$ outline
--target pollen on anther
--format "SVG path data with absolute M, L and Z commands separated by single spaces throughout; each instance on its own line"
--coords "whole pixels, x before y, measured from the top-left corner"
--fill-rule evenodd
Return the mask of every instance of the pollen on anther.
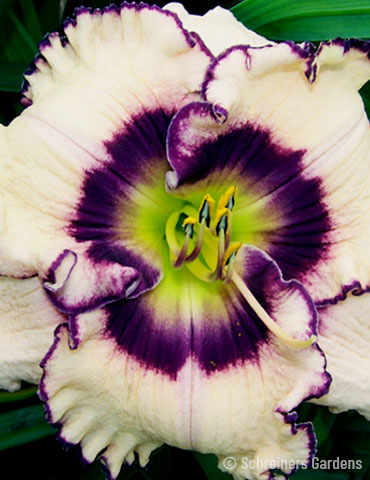
M 194 218 L 189 216 L 189 217 L 186 218 L 183 223 L 182 226 L 184 228 L 185 234 L 190 236 L 190 238 L 193 238 L 194 230 L 194 225 L 198 224 L 197 223 L 197 220 Z
M 227 250 L 224 257 L 224 266 L 228 266 L 231 261 L 237 254 L 242 245 L 242 243 L 240 242 L 235 242 L 230 245 Z
M 200 223 L 204 220 L 206 224 L 207 227 L 210 227 L 210 224 L 213 214 L 215 202 L 213 198 L 208 194 L 206 194 L 203 199 L 201 205 L 199 209 L 199 223 Z
M 218 209 L 216 213 L 215 223 L 216 229 L 216 234 L 219 235 L 219 234 L 222 229 L 225 233 L 227 231 L 229 223 L 229 219 L 230 211 L 228 208 L 224 208 L 220 210 Z

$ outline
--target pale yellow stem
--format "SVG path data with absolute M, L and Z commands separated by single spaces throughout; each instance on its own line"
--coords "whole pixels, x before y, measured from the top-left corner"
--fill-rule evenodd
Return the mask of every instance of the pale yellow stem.
M 232 276 L 232 280 L 242 295 L 260 319 L 273 334 L 286 344 L 297 349 L 302 349 L 310 347 L 318 338 L 313 334 L 308 340 L 301 340 L 293 338 L 280 327 L 276 323 L 263 308 L 254 296 L 240 276 L 234 270 Z

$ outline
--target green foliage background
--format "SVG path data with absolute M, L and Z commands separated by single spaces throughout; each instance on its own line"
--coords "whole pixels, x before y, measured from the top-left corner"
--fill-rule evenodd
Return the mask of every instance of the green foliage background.
M 5 472 L 9 470 L 12 478 L 17 480 L 34 476 L 40 480 L 103 480 L 104 476 L 96 463 L 84 467 L 80 461 L 78 447 L 65 452 L 56 439 L 56 430 L 44 421 L 43 408 L 37 396 L 35 387 L 26 385 L 21 391 L 12 394 L 0 391 L 0 450 L 1 478 L 8 476 Z M 261 34 L 275 40 L 310 40 L 314 42 L 340 37 L 370 38 L 370 0 L 246 0 L 236 5 L 233 1 L 221 2 L 222 6 L 230 8 L 244 24 Z M 0 0 L 0 123 L 7 124 L 22 111 L 20 96 L 22 74 L 36 53 L 38 43 L 45 33 L 60 29 L 63 18 L 73 14 L 73 9 L 81 4 L 73 0 Z M 305 404 L 299 407 L 300 421 L 313 420 L 318 440 L 318 458 L 322 459 L 357 459 L 362 461 L 363 469 L 351 471 L 302 470 L 291 476 L 295 480 L 370 480 L 370 423 L 355 412 L 333 415 L 326 408 Z M 231 480 L 230 476 L 218 470 L 216 457 L 164 446 L 152 454 L 150 462 L 146 469 L 140 469 L 136 463 L 124 467 L 118 480 L 172 480 L 180 478 L 197 478 L 201 480 Z M 203 13 L 217 4 L 211 0 L 200 2 L 183 1 L 190 13 Z M 368 114 L 370 113 L 370 82 L 361 91 Z M 96 0 L 83 2 L 85 6 L 102 7 L 109 2 Z M 160 6 L 168 2 L 155 2 Z

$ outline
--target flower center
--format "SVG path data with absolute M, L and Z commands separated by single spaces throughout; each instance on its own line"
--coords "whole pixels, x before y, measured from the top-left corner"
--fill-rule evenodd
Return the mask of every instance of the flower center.
M 191 205 L 186 205 L 180 210 L 172 213 L 168 219 L 166 227 L 166 237 L 171 253 L 171 258 L 174 268 L 180 268 L 185 264 L 194 275 L 203 281 L 212 282 L 222 279 L 228 281 L 233 267 L 233 261 L 240 246 L 240 242 L 231 244 L 232 211 L 235 204 L 235 199 L 237 190 L 235 186 L 231 186 L 219 200 L 216 211 L 214 213 L 215 201 L 209 194 L 205 195 L 197 212 Z M 180 222 L 184 237 L 182 247 L 180 247 L 177 238 L 177 230 Z
M 254 296 L 242 278 L 234 269 L 235 260 L 238 252 L 242 245 L 242 242 L 231 242 L 232 218 L 232 211 L 235 205 L 237 190 L 236 186 L 231 186 L 220 198 L 215 212 L 215 201 L 209 194 L 205 194 L 198 211 L 191 205 L 185 204 L 182 209 L 174 212 L 169 217 L 166 224 L 166 239 L 170 249 L 170 256 L 174 268 L 180 268 L 185 265 L 193 275 L 205 282 L 214 282 L 220 280 L 226 283 L 232 282 L 246 301 L 263 323 L 283 342 L 295 348 L 308 348 L 316 341 L 316 336 L 312 335 L 308 340 L 300 340 L 292 337 L 279 327 Z M 182 247 L 178 243 L 179 229 L 182 236 Z

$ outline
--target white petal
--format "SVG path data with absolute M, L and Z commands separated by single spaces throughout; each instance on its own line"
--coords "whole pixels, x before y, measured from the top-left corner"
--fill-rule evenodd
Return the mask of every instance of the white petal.
M 205 71 L 210 61 L 210 54 L 200 39 L 195 39 L 183 28 L 175 14 L 149 5 L 123 4 L 121 8 L 108 6 L 103 12 L 78 9 L 76 21 L 68 20 L 65 25 L 67 42 L 56 33 L 52 33 L 41 43 L 40 50 L 42 57 L 38 57 L 33 68 L 26 75 L 28 86 L 23 94 L 30 106 L 7 127 L 0 130 L 0 169 L 1 175 L 0 196 L 1 204 L 0 273 L 12 276 L 28 276 L 38 273 L 45 281 L 45 286 L 59 298 L 57 304 L 67 311 L 79 304 L 81 309 L 91 307 L 92 296 L 96 296 L 95 306 L 104 298 L 115 299 L 131 292 L 137 284 L 139 272 L 116 261 L 92 261 L 86 252 L 92 244 L 76 240 L 70 232 L 72 221 L 76 219 L 76 210 L 84 193 L 83 189 L 89 173 L 100 169 L 113 160 L 106 144 L 132 127 L 137 129 L 138 143 L 149 142 L 145 146 L 150 153 L 151 134 L 142 132 L 137 123 L 138 116 L 148 114 L 150 127 L 155 130 L 156 125 L 150 122 L 150 112 L 158 111 L 169 117 L 190 98 L 198 96 Z M 130 179 L 123 178 L 122 182 L 132 193 Z M 162 138 L 163 158 L 158 159 L 165 163 L 165 142 Z M 53 267 L 59 265 L 56 280 Z M 125 157 L 122 163 L 130 164 Z M 120 176 L 115 170 L 112 175 Z
M 199 35 L 214 55 L 218 55 L 223 51 L 232 46 L 241 44 L 253 46 L 262 46 L 275 43 L 250 30 L 237 20 L 230 11 L 219 6 L 212 9 L 202 16 L 192 15 L 187 12 L 182 4 L 173 2 L 166 5 L 164 8 L 177 14 L 187 30 L 193 31 Z
M 309 425 L 302 425 L 296 432 L 289 422 L 285 423 L 285 415 L 277 413 L 294 407 L 307 387 L 307 365 L 303 357 L 296 364 L 294 371 L 267 351 L 260 370 L 252 366 L 245 368 L 232 368 L 227 372 L 221 372 L 207 378 L 189 361 L 181 371 L 176 382 L 170 380 L 161 374 L 141 367 L 139 363 L 127 355 L 117 351 L 111 341 L 96 338 L 88 340 L 77 349 L 71 351 L 68 345 L 68 330 L 63 328 L 59 332 L 52 352 L 44 366 L 46 372 L 40 387 L 41 397 L 47 401 L 50 422 L 62 422 L 61 440 L 69 444 L 81 443 L 83 458 L 90 463 L 104 449 L 102 460 L 109 470 L 113 479 L 118 475 L 122 462 L 132 463 L 134 451 L 138 452 L 141 464 L 146 465 L 150 451 L 164 442 L 177 447 L 215 453 L 222 459 L 229 456 L 237 458 L 233 474 L 244 475 L 239 478 L 266 479 L 263 468 L 246 469 L 243 457 L 268 463 L 285 459 L 291 462 L 305 462 L 313 453 L 315 446 L 315 438 Z M 277 406 L 277 392 L 282 401 Z
M 32 383 L 38 383 L 42 372 L 39 364 L 53 342 L 53 333 L 56 326 L 67 319 L 51 306 L 43 290 L 37 277 L 22 280 L 0 277 L 0 388 L 14 391 L 20 388 L 20 381 L 26 381 Z
M 319 343 L 324 352 L 327 359 L 327 370 L 334 378 L 328 394 L 314 402 L 328 407 L 335 413 L 352 409 L 356 409 L 370 421 L 370 352 L 369 348 L 370 340 L 370 293 L 365 293 L 360 296 L 349 295 L 345 300 L 333 305 L 329 305 L 319 310 L 320 314 L 319 333 Z

